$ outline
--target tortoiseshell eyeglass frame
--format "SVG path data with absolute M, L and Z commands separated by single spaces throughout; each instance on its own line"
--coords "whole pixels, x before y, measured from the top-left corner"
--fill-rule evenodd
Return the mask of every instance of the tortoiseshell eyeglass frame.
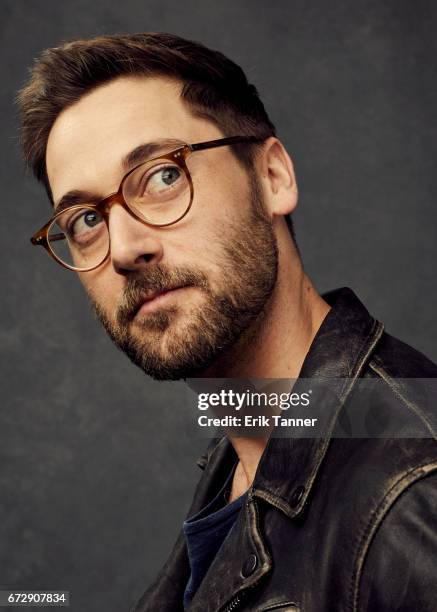
M 34 233 L 30 240 L 33 245 L 44 247 L 49 255 L 63 267 L 70 270 L 83 272 L 93 270 L 103 264 L 108 258 L 110 254 L 110 243 L 108 246 L 108 250 L 105 256 L 98 264 L 88 268 L 79 268 L 69 265 L 63 261 L 52 251 L 48 237 L 49 231 L 59 216 L 67 210 L 76 210 L 82 208 L 87 208 L 98 211 L 108 224 L 108 216 L 111 205 L 116 202 L 122 205 L 133 217 L 146 225 L 157 227 L 163 227 L 172 225 L 184 218 L 189 211 L 193 202 L 194 190 L 192 179 L 186 163 L 188 156 L 194 152 L 224 146 L 247 143 L 260 143 L 266 140 L 251 136 L 233 136 L 214 140 L 191 144 L 186 144 L 172 151 L 144 161 L 130 169 L 122 178 L 118 190 L 94 204 L 81 203 L 72 205 L 55 213 L 44 226 Z M 127 178 L 140 167 L 160 159 L 173 161 L 185 173 L 190 189 L 190 196 L 189 203 L 183 214 L 173 221 L 161 224 L 152 223 L 144 219 L 127 204 L 123 192 L 123 187 Z M 50 236 L 51 241 L 65 239 L 65 234 L 61 233 Z

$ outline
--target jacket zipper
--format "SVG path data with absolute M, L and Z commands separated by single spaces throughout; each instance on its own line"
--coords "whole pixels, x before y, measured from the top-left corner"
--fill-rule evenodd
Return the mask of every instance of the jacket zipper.
M 239 605 L 241 601 L 240 595 L 237 595 L 227 606 L 224 610 L 224 612 L 234 612 L 239 606 Z
M 257 585 L 255 584 L 256 585 L 251 585 L 251 586 L 242 591 L 233 598 L 223 610 L 223 612 L 235 612 L 240 606 L 242 602 L 242 601 L 249 591 Z

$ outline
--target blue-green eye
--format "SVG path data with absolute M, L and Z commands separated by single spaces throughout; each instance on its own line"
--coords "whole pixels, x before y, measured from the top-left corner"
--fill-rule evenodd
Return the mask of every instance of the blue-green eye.
M 174 189 L 181 177 L 182 173 L 181 169 L 177 166 L 171 165 L 173 166 L 167 166 L 161 167 L 157 170 L 150 173 L 146 176 L 143 188 L 143 193 L 150 196 L 159 195 L 165 193 L 170 189 Z
M 75 215 L 69 220 L 67 230 L 68 235 L 75 239 L 83 237 L 91 238 L 95 232 L 97 227 L 103 222 L 103 216 L 96 210 L 84 210 Z

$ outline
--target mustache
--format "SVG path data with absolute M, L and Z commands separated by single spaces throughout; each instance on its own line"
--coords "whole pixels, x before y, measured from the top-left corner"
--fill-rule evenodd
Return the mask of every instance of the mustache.
M 130 323 L 143 303 L 146 296 L 152 293 L 166 291 L 187 286 L 195 286 L 209 292 L 209 284 L 206 276 L 201 270 L 190 268 L 176 268 L 171 270 L 165 266 L 157 264 L 152 267 L 132 277 L 128 278 L 122 297 L 116 309 L 115 319 L 118 325 L 123 327 Z

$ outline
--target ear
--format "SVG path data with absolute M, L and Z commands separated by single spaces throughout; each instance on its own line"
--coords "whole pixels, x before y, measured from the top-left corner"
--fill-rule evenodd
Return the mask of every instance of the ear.
M 298 199 L 298 194 L 293 165 L 290 157 L 281 142 L 276 138 L 270 137 L 264 144 L 258 159 L 258 166 L 260 179 L 263 186 L 265 198 L 265 204 L 272 215 L 285 215 L 291 213 L 296 207 Z

